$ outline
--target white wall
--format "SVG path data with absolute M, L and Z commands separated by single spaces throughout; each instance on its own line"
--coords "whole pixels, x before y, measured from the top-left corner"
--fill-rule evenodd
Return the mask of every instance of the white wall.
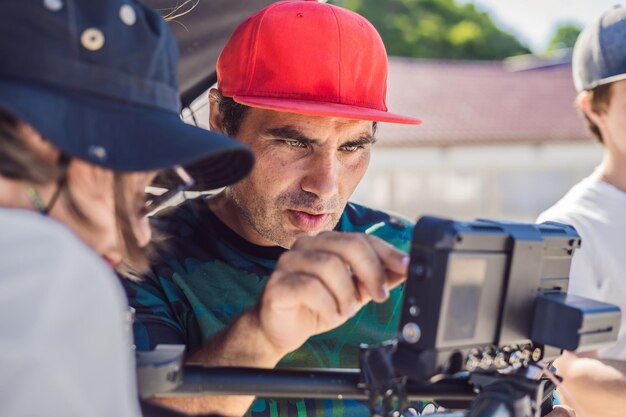
M 586 176 L 599 164 L 603 150 L 590 139 L 589 143 L 544 145 L 474 146 L 469 147 L 388 149 L 374 147 L 370 168 L 353 196 L 353 200 L 375 208 L 390 210 L 414 219 L 423 214 L 430 214 L 461 219 L 471 219 L 482 217 L 531 221 L 543 210 L 551 205 L 573 185 Z

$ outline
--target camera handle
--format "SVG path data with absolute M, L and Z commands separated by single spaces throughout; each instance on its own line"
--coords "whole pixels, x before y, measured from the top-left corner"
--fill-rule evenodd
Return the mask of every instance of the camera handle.
M 410 417 L 415 416 L 410 409 L 410 403 L 407 396 L 406 385 L 407 377 L 396 375 L 393 359 L 397 348 L 397 343 L 393 340 L 377 346 L 371 347 L 364 344 L 360 346 L 359 359 L 361 374 L 361 385 L 368 396 L 368 401 L 371 417 Z

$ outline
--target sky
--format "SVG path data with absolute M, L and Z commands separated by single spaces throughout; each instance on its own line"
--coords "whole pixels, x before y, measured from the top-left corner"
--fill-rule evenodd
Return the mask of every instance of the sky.
M 489 13 L 500 28 L 514 35 L 528 46 L 533 52 L 540 53 L 545 51 L 549 42 L 557 27 L 562 23 L 574 23 L 584 26 L 597 18 L 605 11 L 617 4 L 626 4 L 626 2 L 618 0 L 456 0 L 457 4 L 474 3 L 478 9 Z

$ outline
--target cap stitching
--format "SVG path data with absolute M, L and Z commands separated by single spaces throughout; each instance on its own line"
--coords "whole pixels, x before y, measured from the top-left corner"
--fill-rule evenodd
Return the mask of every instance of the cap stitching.
M 75 40 L 71 45 L 76 57 L 79 57 L 80 51 L 81 50 L 79 33 L 77 25 L 76 13 L 75 12 L 76 8 L 74 3 L 72 0 L 68 0 L 66 4 L 67 15 L 68 21 L 68 27 L 71 34 L 71 38 Z
M 253 44 L 251 48 L 251 54 L 249 58 L 248 66 L 249 74 L 246 87 L 244 91 L 250 91 L 250 88 L 253 82 L 254 74 L 256 69 L 256 65 L 257 47 L 260 29 L 261 26 L 265 17 L 269 11 L 281 3 L 274 3 L 274 4 L 266 8 L 263 12 L 255 26 L 255 29 L 253 37 Z
M 606 58 L 604 42 L 604 35 L 605 29 L 603 25 L 604 18 L 606 17 L 606 14 L 600 18 L 598 22 L 598 35 L 597 40 L 599 45 L 600 53 L 600 59 L 603 61 L 597 63 L 600 68 L 602 73 L 597 74 L 600 79 L 605 78 L 605 74 L 606 68 L 608 63 Z
M 343 94 L 342 93 L 342 82 L 341 84 L 342 78 L 341 76 L 342 72 L 342 35 L 341 26 L 339 22 L 339 19 L 332 6 L 330 6 L 331 12 L 335 20 L 337 27 L 339 42 L 339 48 L 338 72 L 337 76 L 338 80 L 338 93 L 340 98 Z

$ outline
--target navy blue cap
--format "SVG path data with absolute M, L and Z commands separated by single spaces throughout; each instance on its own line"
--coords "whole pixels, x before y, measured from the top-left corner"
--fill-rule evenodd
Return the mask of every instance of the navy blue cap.
M 626 8 L 617 6 L 603 14 L 600 18 L 583 30 L 576 42 L 573 52 L 572 63 L 574 83 L 578 92 L 592 89 L 600 85 L 626 79 Z
M 0 108 L 31 125 L 66 154 L 117 171 L 144 171 L 166 168 L 176 165 L 191 165 L 197 191 L 213 189 L 234 183 L 250 172 L 254 159 L 252 153 L 238 141 L 184 123 L 179 116 L 180 106 L 177 82 L 178 49 L 161 15 L 138 1 L 128 0 L 3 0 L 0 15 Z

